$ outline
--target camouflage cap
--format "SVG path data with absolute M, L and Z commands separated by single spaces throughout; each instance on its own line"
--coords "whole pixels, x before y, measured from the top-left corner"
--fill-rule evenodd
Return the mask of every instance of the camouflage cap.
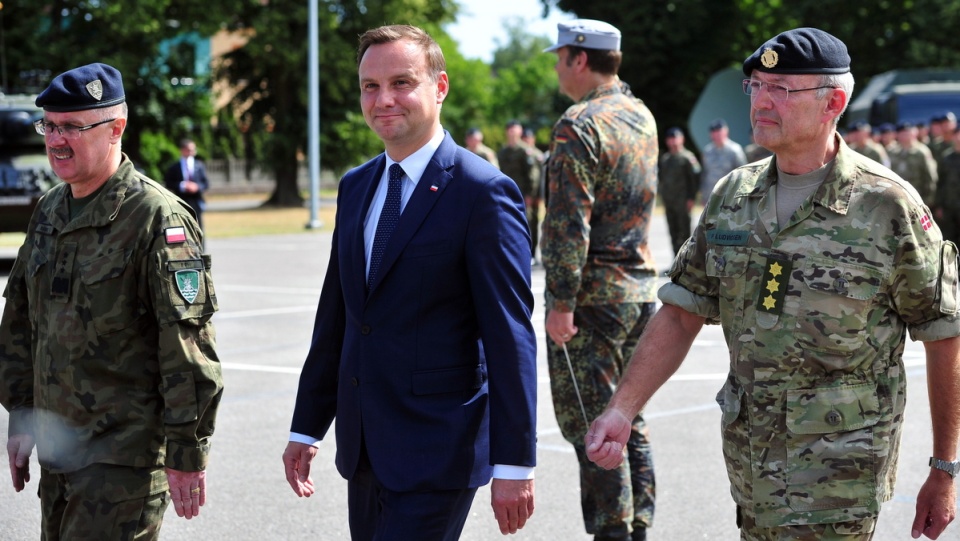
M 553 52 L 565 46 L 574 46 L 589 49 L 620 51 L 621 33 L 617 28 L 603 21 L 587 19 L 577 19 L 570 21 L 557 23 L 558 31 L 558 38 L 557 43 L 543 50 L 543 52 Z
M 851 60 L 845 44 L 831 34 L 815 28 L 798 28 L 784 32 L 769 40 L 761 46 L 743 62 L 743 73 L 749 77 L 754 70 L 778 74 L 843 74 L 849 72 Z
M 35 104 L 47 111 L 56 112 L 71 112 L 108 107 L 125 102 L 124 89 L 120 72 L 111 66 L 101 63 L 94 63 L 73 69 L 58 75 L 36 99 Z

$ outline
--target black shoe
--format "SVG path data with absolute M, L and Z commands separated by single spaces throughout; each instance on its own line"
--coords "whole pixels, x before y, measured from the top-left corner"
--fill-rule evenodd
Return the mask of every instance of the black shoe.
M 635 528 L 631 535 L 631 541 L 646 541 L 646 528 Z
M 615 535 L 595 535 L 594 541 L 631 541 L 630 536 L 627 534 L 617 536 Z

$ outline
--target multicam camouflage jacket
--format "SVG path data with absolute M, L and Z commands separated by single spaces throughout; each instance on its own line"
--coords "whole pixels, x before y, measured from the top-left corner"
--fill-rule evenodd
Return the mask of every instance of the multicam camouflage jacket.
M 95 462 L 143 467 L 164 466 L 183 471 L 204 470 L 223 384 L 211 318 L 217 307 L 208 257 L 200 255 L 200 231 L 187 206 L 159 185 L 136 172 L 125 156 L 118 170 L 76 219 L 69 221 L 69 186 L 64 183 L 48 192 L 38 204 L 4 292 L 6 302 L 0 327 L 0 403 L 11 412 L 9 434 L 34 433 L 40 464 L 54 472 L 74 471 Z
M 730 354 L 730 373 L 717 398 L 722 408 L 723 448 L 734 499 L 764 527 L 848 521 L 877 516 L 880 504 L 892 496 L 905 401 L 905 375 L 902 360 L 907 329 L 914 340 L 937 340 L 960 335 L 957 313 L 957 248 L 945 240 L 912 186 L 842 143 L 833 168 L 815 194 L 802 204 L 787 224 L 776 223 L 776 157 L 742 167 L 723 179 L 712 196 L 691 239 L 685 244 L 669 273 L 672 281 L 661 288 L 660 299 L 722 324 Z
M 626 84 L 619 81 L 599 86 L 570 108 L 554 127 L 547 166 L 548 202 L 542 233 L 541 253 L 546 273 L 547 308 L 571 313 L 579 305 L 598 305 L 655 301 L 657 279 L 655 264 L 648 245 L 649 228 L 656 196 L 658 147 L 656 124 L 648 108 L 630 92 Z

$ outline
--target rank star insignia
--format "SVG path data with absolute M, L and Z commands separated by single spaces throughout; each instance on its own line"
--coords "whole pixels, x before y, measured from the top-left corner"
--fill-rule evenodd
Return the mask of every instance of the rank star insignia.
M 767 282 L 766 289 L 771 293 L 775 293 L 779 288 L 779 283 L 775 280 L 770 280 Z
M 102 99 L 103 91 L 102 82 L 98 79 L 86 84 L 85 87 L 92 97 L 98 101 Z
M 787 260 L 776 259 L 772 257 L 767 257 L 764 267 L 764 274 L 760 283 L 764 286 L 759 291 L 757 310 L 777 315 L 782 313 L 785 295 L 786 295 L 786 280 L 782 284 L 778 277 L 782 276 L 789 280 L 789 277 L 792 265 L 791 261 Z
M 763 66 L 769 69 L 771 69 L 777 65 L 779 58 L 778 53 L 770 48 L 766 48 L 760 58 L 760 60 Z

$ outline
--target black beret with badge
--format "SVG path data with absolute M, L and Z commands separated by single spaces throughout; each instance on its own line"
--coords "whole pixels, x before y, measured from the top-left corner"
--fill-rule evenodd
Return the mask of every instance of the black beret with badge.
M 754 70 L 777 74 L 842 74 L 850 72 L 850 57 L 844 43 L 832 35 L 816 28 L 797 28 L 780 34 L 766 42 L 743 62 L 743 73 L 749 77 Z
M 56 112 L 68 112 L 102 108 L 117 105 L 126 101 L 120 72 L 111 66 L 101 63 L 94 63 L 73 69 L 58 75 L 36 99 L 35 104 L 47 111 Z

